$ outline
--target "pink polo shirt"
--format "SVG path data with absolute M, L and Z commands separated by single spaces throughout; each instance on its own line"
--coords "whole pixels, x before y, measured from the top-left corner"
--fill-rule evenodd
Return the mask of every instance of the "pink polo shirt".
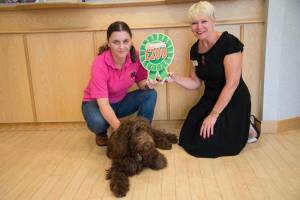
M 84 94 L 83 101 L 90 101 L 95 100 L 101 98 L 108 98 L 110 103 L 115 103 L 121 101 L 125 97 L 128 92 L 129 88 L 135 83 L 137 83 L 147 78 L 147 72 L 142 66 L 138 57 L 136 63 L 132 63 L 129 52 L 127 56 L 125 63 L 122 69 L 119 69 L 115 66 L 112 55 L 110 50 L 107 50 L 100 55 L 96 57 L 92 65 L 91 77 L 85 90 L 84 89 Z

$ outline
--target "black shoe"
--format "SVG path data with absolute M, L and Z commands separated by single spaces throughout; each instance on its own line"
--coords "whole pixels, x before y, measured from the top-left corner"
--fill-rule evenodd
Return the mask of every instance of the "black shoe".
M 257 125 L 261 123 L 260 120 L 259 120 L 253 115 L 251 115 L 250 118 L 250 124 L 256 132 L 257 133 L 256 138 L 257 140 L 260 136 L 260 127 L 261 126 Z
M 108 138 L 107 135 L 96 135 L 96 144 L 99 146 L 107 146 L 107 142 Z

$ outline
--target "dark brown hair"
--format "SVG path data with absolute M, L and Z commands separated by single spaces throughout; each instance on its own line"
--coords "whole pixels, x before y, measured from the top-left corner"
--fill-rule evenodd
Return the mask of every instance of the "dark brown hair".
M 109 25 L 109 26 L 107 30 L 107 42 L 114 31 L 115 32 L 126 31 L 130 36 L 132 39 L 132 33 L 129 27 L 125 22 L 121 21 L 116 21 Z M 137 58 L 134 46 L 132 45 L 130 49 L 131 59 L 131 60 L 133 63 L 136 62 Z M 98 55 L 100 55 L 105 51 L 109 49 L 107 43 L 99 47 Z

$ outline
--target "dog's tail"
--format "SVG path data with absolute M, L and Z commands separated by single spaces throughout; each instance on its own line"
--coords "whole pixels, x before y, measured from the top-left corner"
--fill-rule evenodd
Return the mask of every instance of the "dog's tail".
M 129 190 L 129 179 L 127 175 L 121 170 L 118 170 L 114 168 L 109 168 L 111 169 L 107 170 L 106 179 L 110 179 L 110 188 L 113 193 L 116 197 L 122 197 L 126 195 L 126 194 Z

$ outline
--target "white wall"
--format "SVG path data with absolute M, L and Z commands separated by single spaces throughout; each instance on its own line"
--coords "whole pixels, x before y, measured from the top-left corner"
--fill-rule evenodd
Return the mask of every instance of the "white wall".
M 267 120 L 273 121 L 291 118 L 300 116 L 300 11 L 299 13 L 300 5 L 300 0 L 291 0 L 287 1 L 277 0 L 270 0 L 267 2 L 266 39 L 266 49 L 265 62 L 264 83 L 263 106 L 263 120 L 269 121 Z

